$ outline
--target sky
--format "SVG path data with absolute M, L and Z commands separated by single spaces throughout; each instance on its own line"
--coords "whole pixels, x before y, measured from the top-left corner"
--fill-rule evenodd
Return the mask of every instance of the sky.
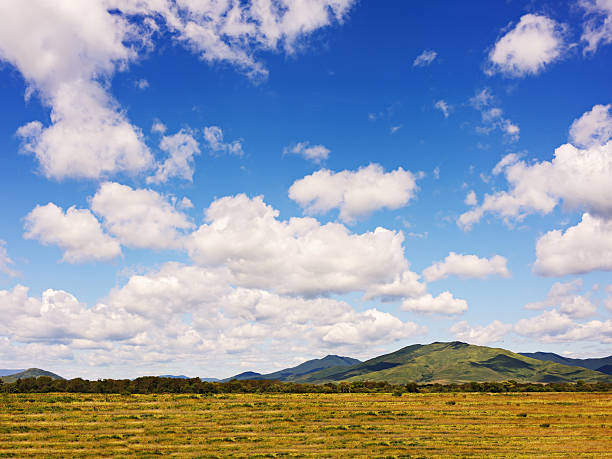
M 524 352 L 551 351 L 575 358 L 612 355 L 612 1 L 485 0 L 469 2 L 373 0 L 30 0 L 0 3 L 0 368 L 45 368 L 66 377 L 113 378 L 166 374 L 224 378 L 245 370 L 270 372 L 329 354 L 366 359 L 412 344 L 456 340 Z

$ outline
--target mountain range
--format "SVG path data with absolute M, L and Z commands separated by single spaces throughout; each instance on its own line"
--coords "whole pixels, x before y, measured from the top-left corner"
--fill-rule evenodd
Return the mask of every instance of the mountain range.
M 33 378 L 37 378 L 41 376 L 47 376 L 53 379 L 65 379 L 60 376 L 54 373 L 44 370 L 36 368 L 30 368 L 13 374 L 5 375 L 0 378 L 4 383 L 11 383 L 16 381 L 19 379 Z
M 554 382 L 612 382 L 612 356 L 600 358 L 574 359 L 547 352 L 515 353 L 505 349 L 473 345 L 457 341 L 453 342 L 437 342 L 425 345 L 417 344 L 405 347 L 397 351 L 363 361 L 347 357 L 332 355 L 307 361 L 297 366 L 266 374 L 248 371 L 220 381 L 234 380 L 276 380 L 284 382 L 311 383 L 370 381 L 383 381 L 396 384 L 404 384 L 409 382 L 424 383 L 451 383 L 507 381 L 547 383 Z M 34 368 L 6 375 L 10 370 L 0 370 L 1 380 L 7 383 L 30 377 L 47 376 L 56 379 L 64 379 L 51 372 Z M 183 375 L 162 375 L 171 378 L 187 378 Z M 214 378 L 200 378 L 206 381 L 219 381 Z

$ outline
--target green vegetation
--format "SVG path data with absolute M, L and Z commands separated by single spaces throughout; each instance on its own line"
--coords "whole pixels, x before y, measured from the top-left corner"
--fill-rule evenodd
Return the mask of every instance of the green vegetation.
M 536 352 L 534 353 L 521 353 L 521 355 L 532 358 L 545 361 L 551 361 L 565 365 L 581 367 L 612 375 L 612 356 L 600 358 L 577 359 L 564 357 L 554 353 L 544 352 Z
M 396 384 L 401 384 L 411 381 L 418 383 L 460 383 L 474 381 L 502 381 L 513 380 L 521 382 L 575 382 L 580 380 L 588 382 L 612 382 L 611 376 L 595 371 L 573 366 L 564 365 L 550 361 L 543 361 L 523 356 L 504 349 L 479 346 L 458 342 L 408 346 L 395 352 L 378 357 L 350 367 L 338 368 L 331 368 L 305 375 L 295 381 L 310 383 L 322 383 L 332 381 L 385 381 Z
M 548 457 L 609 457 L 612 431 L 612 399 L 608 394 L 586 393 L 524 393 L 502 394 L 453 393 L 443 394 L 313 394 L 128 395 L 54 393 L 50 394 L 0 394 L 0 457 L 97 457 L 101 456 L 262 457 L 435 457 L 443 456 Z
M 45 376 L 55 380 L 60 380 L 64 378 L 54 373 L 36 368 L 32 368 L 13 374 L 0 377 L 0 381 L 7 383 L 11 383 L 16 381 L 20 379 L 32 378 L 36 378 L 41 376 Z

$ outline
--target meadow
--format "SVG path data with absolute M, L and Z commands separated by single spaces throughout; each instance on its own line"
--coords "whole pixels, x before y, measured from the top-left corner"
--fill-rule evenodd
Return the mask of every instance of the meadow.
M 0 394 L 0 457 L 159 456 L 224 457 L 428 457 L 460 456 L 612 457 L 612 397 L 610 393 L 575 393 L 436 393 L 392 395 L 379 393 L 365 394 L 147 394 L 129 395 L 107 394 Z

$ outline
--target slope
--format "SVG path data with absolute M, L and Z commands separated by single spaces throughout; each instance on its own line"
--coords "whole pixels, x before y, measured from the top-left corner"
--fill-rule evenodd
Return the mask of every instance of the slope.
M 521 353 L 521 355 L 532 358 L 544 361 L 551 361 L 565 365 L 581 367 L 597 371 L 608 374 L 612 374 L 612 356 L 600 358 L 577 359 L 564 357 L 554 353 L 546 352 L 536 352 L 534 353 Z
M 65 379 L 60 376 L 54 373 L 44 370 L 36 368 L 31 368 L 26 370 L 13 374 L 1 377 L 0 379 L 5 383 L 9 383 L 17 381 L 18 379 L 35 378 L 42 376 L 47 376 L 53 379 Z
M 400 384 L 409 382 L 426 383 L 430 382 L 451 383 L 458 383 L 476 381 L 496 381 L 515 380 L 519 382 L 571 382 L 581 380 L 587 382 L 612 381 L 611 377 L 591 370 L 528 358 L 504 349 L 472 345 L 460 342 L 441 343 L 437 342 L 427 345 L 412 345 L 389 354 L 374 358 L 348 368 L 332 368 L 308 374 L 297 380 L 301 382 L 320 383 L 334 381 L 384 381 Z

